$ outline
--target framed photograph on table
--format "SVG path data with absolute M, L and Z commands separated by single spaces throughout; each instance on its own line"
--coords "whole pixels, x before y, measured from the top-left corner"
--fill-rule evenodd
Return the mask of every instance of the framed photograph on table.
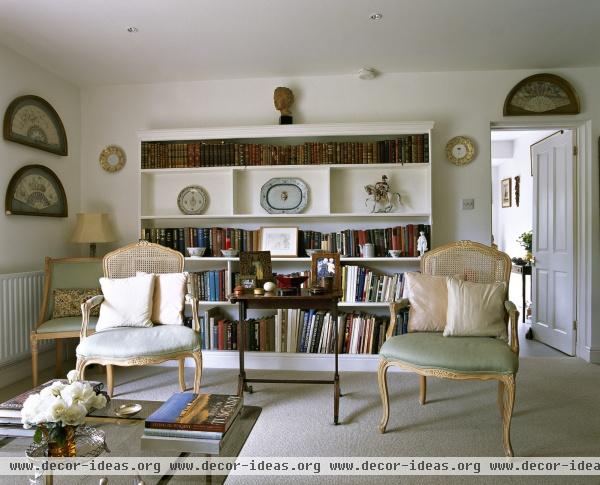
M 501 181 L 501 199 L 503 208 L 507 208 L 512 206 L 512 178 L 506 178 Z
M 298 249 L 298 227 L 261 227 L 261 251 L 270 251 L 271 256 L 280 257 L 296 257 Z
M 255 283 L 256 287 L 261 287 L 264 283 L 273 280 L 271 262 L 271 255 L 269 251 L 249 251 L 249 252 L 240 252 L 240 274 L 247 278 L 252 276 L 255 277 Z M 240 275 L 240 285 L 242 285 Z
M 322 284 L 326 278 L 332 278 L 332 291 L 341 291 L 341 274 L 342 272 L 339 253 L 333 253 L 320 252 L 312 254 L 311 275 L 311 286 L 325 286 Z

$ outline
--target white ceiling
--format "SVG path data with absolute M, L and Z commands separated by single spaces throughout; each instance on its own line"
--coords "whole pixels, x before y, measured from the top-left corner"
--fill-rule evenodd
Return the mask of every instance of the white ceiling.
M 515 69 L 547 70 L 559 67 L 600 66 L 600 0 L 594 0 L 351 0 L 0 0 L 0 42 L 78 85 L 134 83 L 256 77 L 284 77 L 355 73 L 362 66 L 372 66 L 382 72 Z M 373 22 L 367 17 L 374 12 L 383 13 L 383 20 Z M 132 35 L 125 30 L 135 25 L 140 31 Z

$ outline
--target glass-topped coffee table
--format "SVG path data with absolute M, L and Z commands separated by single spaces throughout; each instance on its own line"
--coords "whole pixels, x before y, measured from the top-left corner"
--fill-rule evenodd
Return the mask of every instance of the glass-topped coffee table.
M 105 439 L 109 452 L 103 452 L 100 457 L 175 457 L 190 455 L 177 451 L 158 451 L 154 449 L 142 448 L 141 440 L 144 430 L 144 420 L 164 403 L 157 401 L 139 401 L 112 399 L 106 409 L 96 411 L 87 418 L 88 424 L 105 433 Z M 132 475 L 126 476 L 109 475 L 105 478 L 97 475 L 79 476 L 60 475 L 39 477 L 36 481 L 25 476 L 0 477 L 0 484 L 29 484 L 33 483 L 69 485 L 106 484 L 142 484 L 146 485 L 196 483 L 221 483 L 226 479 L 226 475 L 205 476 L 141 475 L 137 477 Z M 219 454 L 206 452 L 201 454 L 226 457 L 237 457 L 260 413 L 260 407 L 244 406 L 231 429 L 232 435 L 227 434 Z M 23 456 L 32 442 L 31 438 L 8 438 L 0 437 L 0 457 Z M 129 417 L 118 417 L 114 411 L 121 405 L 133 402 L 142 404 L 141 412 Z

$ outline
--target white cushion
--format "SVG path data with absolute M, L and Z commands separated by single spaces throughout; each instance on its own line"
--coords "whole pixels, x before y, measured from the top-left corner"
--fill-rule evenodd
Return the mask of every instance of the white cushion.
M 443 336 L 481 336 L 507 338 L 507 332 L 505 320 L 504 302 L 506 295 L 506 283 L 491 283 L 487 284 L 462 281 L 451 277 L 447 282 L 448 294 L 447 320 Z
M 165 273 L 163 274 L 154 274 L 155 280 L 155 284 L 153 298 L 153 305 L 151 319 L 154 324 L 173 325 L 183 325 L 183 315 L 187 285 L 187 273 Z M 147 274 L 138 272 L 137 275 Z
M 104 297 L 100 310 L 100 314 L 96 328 L 97 332 L 110 328 L 121 327 L 152 327 L 151 315 L 152 309 L 152 299 L 155 279 L 153 275 L 141 275 L 135 277 L 115 279 L 105 278 L 100 278 L 100 283 Z

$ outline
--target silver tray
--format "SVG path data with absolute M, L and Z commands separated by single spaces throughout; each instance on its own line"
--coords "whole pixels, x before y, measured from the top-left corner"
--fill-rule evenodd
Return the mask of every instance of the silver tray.
M 110 452 L 105 441 L 105 433 L 89 425 L 82 425 L 77 428 L 75 432 L 76 457 L 98 457 L 103 451 Z M 32 443 L 25 452 L 27 457 L 32 458 L 42 458 L 48 456 L 48 444 L 45 440 L 38 443 Z

